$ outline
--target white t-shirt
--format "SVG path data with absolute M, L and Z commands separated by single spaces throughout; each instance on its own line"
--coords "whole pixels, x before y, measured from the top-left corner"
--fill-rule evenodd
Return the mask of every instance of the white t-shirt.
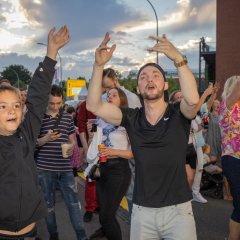
M 130 144 L 126 130 L 124 127 L 118 126 L 114 131 L 110 132 L 109 136 L 109 140 L 111 144 L 110 148 L 124 150 L 128 150 L 131 148 L 130 145 Z M 98 126 L 103 129 L 109 126 L 111 126 L 111 124 L 106 123 L 104 120 L 100 119 L 98 119 Z M 103 140 L 105 140 L 103 134 L 102 139 Z

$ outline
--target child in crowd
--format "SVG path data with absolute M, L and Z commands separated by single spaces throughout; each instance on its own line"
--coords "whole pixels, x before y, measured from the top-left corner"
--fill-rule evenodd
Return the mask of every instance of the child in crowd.
M 203 152 L 204 164 L 204 169 L 207 173 L 216 174 L 220 174 L 222 173 L 222 169 L 213 162 L 211 162 L 209 155 L 211 151 L 211 148 L 209 144 L 205 144 L 202 148 Z
M 52 81 L 55 71 L 54 67 L 56 64 L 56 57 L 59 49 L 63 47 L 69 40 L 69 29 L 65 26 L 55 33 L 55 28 L 51 29 L 48 36 L 48 40 L 47 55 L 42 63 L 40 63 L 33 76 L 29 89 L 26 102 L 28 110 L 23 119 L 23 114 L 22 103 L 19 90 L 11 86 L 1 86 L 0 90 L 0 184 L 0 239 L 24 239 L 28 237 L 35 237 L 36 233 L 36 222 L 47 215 L 47 210 L 41 190 L 38 184 L 37 174 L 34 159 L 34 155 L 35 143 L 40 130 L 42 117 L 45 113 Z

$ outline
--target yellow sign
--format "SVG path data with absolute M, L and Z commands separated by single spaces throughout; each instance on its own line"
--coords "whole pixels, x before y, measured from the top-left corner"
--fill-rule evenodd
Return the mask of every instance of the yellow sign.
M 67 90 L 67 97 L 75 97 L 73 98 L 77 97 L 83 86 L 86 86 L 86 80 L 84 79 L 71 79 L 67 80 L 66 86 Z

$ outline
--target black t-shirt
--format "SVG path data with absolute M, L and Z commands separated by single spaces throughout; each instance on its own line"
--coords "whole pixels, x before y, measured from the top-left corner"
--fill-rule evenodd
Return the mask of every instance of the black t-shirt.
M 180 104 L 169 104 L 163 117 L 155 126 L 151 125 L 147 120 L 145 115 L 144 108 L 137 109 L 123 108 L 121 109 L 123 116 L 121 124 L 127 130 L 135 160 L 136 173 L 133 200 L 134 203 L 141 206 L 156 208 L 178 204 L 189 201 L 192 197 L 188 183 L 185 169 L 186 153 L 190 128 L 190 121 L 184 117 L 180 110 Z

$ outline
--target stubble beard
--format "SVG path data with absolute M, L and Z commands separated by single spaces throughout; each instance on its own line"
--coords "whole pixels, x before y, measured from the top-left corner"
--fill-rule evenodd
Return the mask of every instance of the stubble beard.
M 145 92 L 142 94 L 141 94 L 143 99 L 148 100 L 156 100 L 162 98 L 164 94 L 164 89 L 161 90 L 155 94 L 153 95 L 151 95 Z

